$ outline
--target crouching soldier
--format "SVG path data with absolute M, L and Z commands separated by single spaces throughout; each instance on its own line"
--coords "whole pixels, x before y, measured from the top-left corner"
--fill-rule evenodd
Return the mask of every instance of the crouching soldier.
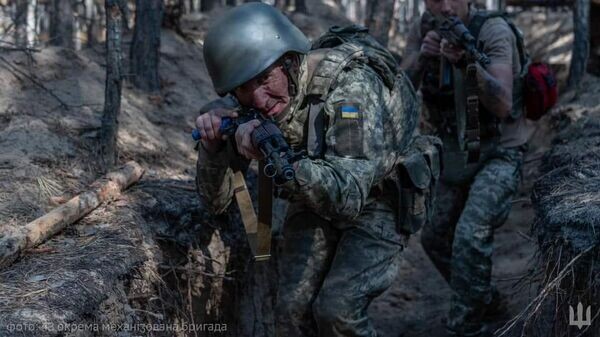
M 275 192 L 290 203 L 284 224 L 276 323 L 277 336 L 375 336 L 376 332 L 366 313 L 370 302 L 390 286 L 398 271 L 400 254 L 407 235 L 396 229 L 397 217 L 396 188 L 384 188 L 384 178 L 394 169 L 396 159 L 410 147 L 418 117 L 419 105 L 410 81 L 400 72 L 392 56 L 372 39 L 362 27 L 335 28 L 311 45 L 303 33 L 275 8 L 259 2 L 234 7 L 216 22 L 207 33 L 204 46 L 205 61 L 215 90 L 222 98 L 205 105 L 195 123 L 201 136 L 197 168 L 197 184 L 201 199 L 216 213 L 224 212 L 235 194 L 235 170 L 246 167 L 252 158 L 263 162 L 265 153 L 256 145 L 256 132 L 265 119 L 276 125 L 286 142 L 295 152 L 306 151 L 307 155 L 293 163 L 293 174 L 275 180 Z M 233 135 L 225 140 L 222 133 L 224 117 L 240 118 L 249 108 L 259 112 L 258 118 L 240 123 Z

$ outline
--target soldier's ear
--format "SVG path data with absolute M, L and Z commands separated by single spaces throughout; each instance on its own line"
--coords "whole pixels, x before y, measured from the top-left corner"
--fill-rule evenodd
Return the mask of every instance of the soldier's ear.
M 283 56 L 283 64 L 286 74 L 288 77 L 288 89 L 290 96 L 296 96 L 297 92 L 298 81 L 299 65 L 299 56 L 294 53 L 289 53 Z
M 299 63 L 300 63 L 299 59 L 299 55 L 295 53 L 287 53 L 283 58 L 283 64 L 287 71 L 293 71 L 295 67 L 299 67 Z

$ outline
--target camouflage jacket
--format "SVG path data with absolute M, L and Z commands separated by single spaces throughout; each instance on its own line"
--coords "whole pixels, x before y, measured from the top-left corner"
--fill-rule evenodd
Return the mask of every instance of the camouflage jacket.
M 390 92 L 376 72 L 366 65 L 354 64 L 338 74 L 334 85 L 325 96 L 319 99 L 310 94 L 310 87 L 320 79 L 312 77 L 314 68 L 321 61 L 326 50 L 313 50 L 303 58 L 299 74 L 298 93 L 288 108 L 276 121 L 288 143 L 295 148 L 309 147 L 309 157 L 300 161 L 296 171 L 296 181 L 287 183 L 281 187 L 290 202 L 298 207 L 310 210 L 326 218 L 333 219 L 356 218 L 367 204 L 375 200 L 373 189 L 391 169 L 394 161 L 383 132 L 390 113 L 386 105 L 390 98 Z M 200 196 L 216 214 L 224 212 L 233 198 L 232 178 L 234 169 L 245 169 L 249 162 L 236 155 L 233 144 L 229 144 L 216 154 L 209 154 L 200 145 L 197 169 L 197 183 Z M 317 109 L 325 119 L 322 130 L 324 142 L 321 153 L 311 152 L 308 132 L 310 120 L 310 109 Z M 201 112 L 207 111 L 216 106 L 235 106 L 236 102 L 232 97 L 226 97 L 202 107 Z

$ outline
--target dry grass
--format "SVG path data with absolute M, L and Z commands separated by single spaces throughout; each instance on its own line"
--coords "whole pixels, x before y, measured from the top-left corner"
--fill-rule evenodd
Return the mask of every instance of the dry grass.
M 518 335 L 522 336 L 541 337 L 600 336 L 600 319 L 598 319 L 600 303 L 600 107 L 589 108 L 578 106 L 563 109 L 554 116 L 561 130 L 553 142 L 554 146 L 544 157 L 541 164 L 541 176 L 536 182 L 533 189 L 532 198 L 536 211 L 536 219 L 532 229 L 538 243 L 537 261 L 530 280 L 540 285 L 537 294 L 525 309 L 496 332 L 498 336 Z M 576 307 L 580 301 L 584 306 L 591 305 L 593 312 L 592 325 L 581 330 L 569 326 L 569 306 Z

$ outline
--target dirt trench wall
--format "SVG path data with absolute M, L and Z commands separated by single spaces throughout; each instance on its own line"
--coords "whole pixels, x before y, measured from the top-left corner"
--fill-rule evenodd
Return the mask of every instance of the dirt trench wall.
M 170 323 L 181 322 L 198 325 L 205 324 L 225 327 L 225 331 L 218 334 L 204 326 L 203 331 L 197 331 L 197 336 L 273 336 L 273 317 L 277 278 L 275 257 L 266 262 L 255 263 L 252 258 L 238 211 L 234 203 L 225 215 L 214 216 L 205 210 L 198 201 L 195 191 L 183 189 L 168 181 L 142 183 L 138 192 L 140 210 L 153 232 L 164 258 L 158 268 L 162 284 L 159 290 L 160 301 L 168 303 L 169 309 L 158 308 L 159 312 L 162 310 Z M 254 192 L 253 175 L 248 178 L 249 188 Z M 275 241 L 274 250 L 278 246 Z
M 533 227 L 533 232 L 538 241 L 539 255 L 536 270 L 541 278 L 540 289 L 531 309 L 527 311 L 524 328 L 528 336 L 600 336 L 600 321 L 597 314 L 600 310 L 600 108 L 598 104 L 600 88 L 600 79 L 589 77 L 584 80 L 585 92 L 580 95 L 575 103 L 567 104 L 555 110 L 555 122 L 561 130 L 553 141 L 553 147 L 544 157 L 541 164 L 541 176 L 534 185 L 532 196 L 536 212 L 536 217 Z M 581 330 L 571 324 L 569 317 L 570 307 L 576 314 L 578 303 L 582 303 L 584 310 L 589 306 L 594 317 L 590 317 L 591 325 L 584 325 Z

